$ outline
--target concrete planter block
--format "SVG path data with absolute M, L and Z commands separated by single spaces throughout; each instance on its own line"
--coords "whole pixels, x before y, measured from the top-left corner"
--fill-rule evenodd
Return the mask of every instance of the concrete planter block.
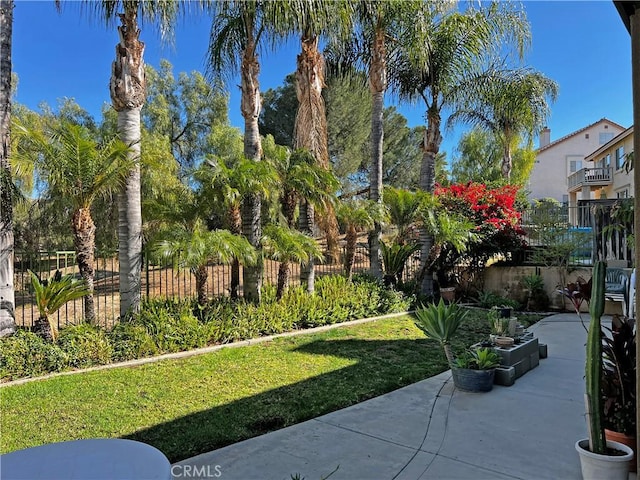
M 495 373 L 494 380 L 494 384 L 505 386 L 510 386 L 515 383 L 516 375 L 516 371 L 514 367 L 510 366 L 501 366 L 496 368 Z

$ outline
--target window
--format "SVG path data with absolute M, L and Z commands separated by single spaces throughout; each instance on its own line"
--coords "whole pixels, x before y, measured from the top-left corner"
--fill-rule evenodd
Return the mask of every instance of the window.
M 621 146 L 615 150 L 615 161 L 616 169 L 621 169 L 623 165 L 624 161 L 624 146 Z
M 614 133 L 606 132 L 600 132 L 599 135 L 599 144 L 603 145 L 609 141 L 614 138 Z
M 570 173 L 573 173 L 581 169 L 582 169 L 582 160 L 571 160 L 570 159 L 569 166 Z
M 563 205 L 566 206 L 569 204 L 569 198 L 568 194 L 563 194 L 562 201 Z
M 585 139 L 589 139 L 589 133 L 586 133 L 585 135 Z
M 609 168 L 611 165 L 611 156 L 612 155 L 608 154 L 603 158 L 603 168 Z
M 618 198 L 629 198 L 628 189 L 626 188 L 616 192 L 617 199 Z

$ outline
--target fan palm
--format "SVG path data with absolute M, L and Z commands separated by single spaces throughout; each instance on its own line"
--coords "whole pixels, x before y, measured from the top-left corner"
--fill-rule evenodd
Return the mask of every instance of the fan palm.
M 176 269 L 188 269 L 194 276 L 196 280 L 197 301 L 199 305 L 205 305 L 207 301 L 207 282 L 208 278 L 207 263 L 212 262 L 228 264 L 236 259 L 246 265 L 255 264 L 257 260 L 256 252 L 252 245 L 243 237 L 233 234 L 227 230 L 208 231 L 202 221 L 197 221 L 192 225 L 175 225 L 167 234 L 167 238 L 158 242 L 154 248 L 155 254 L 161 257 L 172 259 Z
M 344 264 L 345 272 L 349 280 L 351 281 L 353 270 L 358 233 L 372 228 L 376 222 L 382 223 L 387 217 L 387 213 L 383 205 L 370 200 L 366 201 L 362 200 L 343 200 L 338 206 L 337 211 L 337 215 L 340 221 L 346 225 L 346 240 Z
M 48 280 L 41 280 L 36 274 L 29 270 L 34 291 L 36 306 L 39 312 L 39 316 L 34 325 L 35 332 L 47 341 L 55 341 L 57 337 L 57 327 L 51 316 L 68 302 L 80 298 L 87 295 L 91 292 L 83 281 L 79 281 L 75 279 L 70 275 L 62 276 L 60 270 L 56 271 L 53 277 Z
M 127 313 L 139 310 L 141 295 L 142 240 L 142 221 L 140 173 L 141 110 L 146 98 L 146 84 L 144 66 L 144 43 L 140 41 L 139 16 L 158 26 L 164 38 L 171 32 L 172 23 L 177 15 L 182 2 L 175 0 L 84 0 L 86 4 L 109 25 L 118 17 L 121 24 L 118 28 L 119 42 L 116 47 L 116 58 L 112 65 L 109 87 L 113 107 L 118 113 L 117 128 L 120 139 L 130 147 L 128 155 L 133 165 L 118 195 L 118 205 L 119 225 L 118 229 L 119 263 L 120 316 L 124 317 Z
M 280 226 L 271 224 L 265 227 L 262 243 L 265 254 L 270 258 L 280 262 L 277 283 L 276 298 L 280 300 L 288 287 L 290 272 L 290 265 L 292 262 L 301 263 L 305 263 L 314 258 L 320 260 L 324 257 L 316 240 L 311 237 L 286 226 Z
M 504 178 L 509 182 L 512 166 L 512 151 L 516 146 L 521 136 L 525 136 L 531 144 L 534 136 L 544 127 L 550 113 L 549 100 L 555 101 L 558 93 L 558 84 L 541 73 L 527 68 L 512 70 L 496 70 L 486 76 L 489 81 L 478 81 L 474 78 L 464 86 L 465 90 L 477 88 L 474 98 L 468 98 L 468 91 L 465 95 L 464 105 L 448 118 L 448 125 L 460 120 L 484 129 L 492 133 L 502 147 L 503 155 L 501 170 Z
M 93 293 L 95 269 L 94 264 L 95 234 L 96 228 L 90 211 L 96 199 L 110 196 L 124 184 L 134 161 L 128 157 L 129 148 L 116 137 L 99 145 L 87 128 L 72 124 L 64 120 L 57 122 L 53 120 L 41 129 L 30 129 L 17 122 L 13 124 L 19 147 L 15 153 L 16 157 L 34 157 L 46 182 L 49 195 L 64 199 L 72 204 L 71 224 L 79 271 L 89 292 L 84 298 L 84 316 L 86 321 L 93 322 L 95 318 Z
M 441 113 L 444 107 L 453 107 L 460 98 L 453 95 L 465 93 L 458 87 L 478 69 L 478 65 L 484 65 L 487 57 L 504 48 L 506 42 L 514 41 L 520 55 L 529 39 L 529 27 L 522 11 L 516 10 L 508 3 L 492 2 L 488 7 L 480 9 L 469 8 L 462 13 L 454 11 L 442 14 L 436 10 L 439 6 L 425 2 L 425 11 L 415 17 L 416 25 L 404 42 L 407 47 L 401 52 L 390 79 L 402 98 L 424 101 L 426 109 L 426 129 L 422 146 L 423 152 L 419 184 L 422 190 L 432 193 L 435 183 L 435 160 L 442 142 L 441 125 Z M 422 228 L 420 232 L 421 262 L 426 263 L 433 241 L 426 228 Z M 422 294 L 431 295 L 433 290 L 432 279 L 427 275 L 423 279 L 420 289 Z
M 0 307 L 0 337 L 13 333 L 15 329 L 15 318 L 14 313 L 15 301 L 13 263 L 14 240 L 13 235 L 13 204 L 11 183 L 11 165 L 9 157 L 10 145 L 11 101 L 11 78 L 12 69 L 11 56 L 13 13 L 14 4 L 13 0 L 0 0 L 0 181 Z

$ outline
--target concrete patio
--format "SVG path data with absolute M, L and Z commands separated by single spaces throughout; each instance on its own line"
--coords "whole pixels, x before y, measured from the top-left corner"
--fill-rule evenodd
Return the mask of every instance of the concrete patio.
M 545 318 L 530 329 L 548 348 L 548 358 L 540 361 L 540 365 L 520 378 L 510 387 L 496 386 L 490 393 L 465 393 L 454 388 L 450 371 L 390 393 L 309 421 L 185 460 L 172 466 L 174 478 L 216 478 L 245 480 L 258 479 L 289 480 L 295 473 L 309 480 L 320 480 L 338 468 L 331 476 L 331 480 L 416 479 L 581 479 L 579 459 L 574 447 L 576 440 L 586 437 L 583 401 L 584 346 L 587 333 L 575 314 L 559 314 Z

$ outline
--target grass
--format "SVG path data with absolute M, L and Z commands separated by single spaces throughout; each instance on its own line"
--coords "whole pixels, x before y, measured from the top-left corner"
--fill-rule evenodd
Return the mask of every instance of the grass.
M 2 453 L 53 442 L 84 438 L 119 437 L 142 441 L 158 448 L 173 462 L 309 419 L 357 403 L 440 373 L 448 368 L 439 344 L 425 338 L 408 315 L 309 335 L 279 339 L 263 344 L 223 350 L 209 354 L 178 360 L 170 360 L 134 367 L 112 369 L 58 377 L 0 389 L 2 416 L 0 447 Z M 484 312 L 472 310 L 452 347 L 458 351 L 486 337 L 489 331 Z

